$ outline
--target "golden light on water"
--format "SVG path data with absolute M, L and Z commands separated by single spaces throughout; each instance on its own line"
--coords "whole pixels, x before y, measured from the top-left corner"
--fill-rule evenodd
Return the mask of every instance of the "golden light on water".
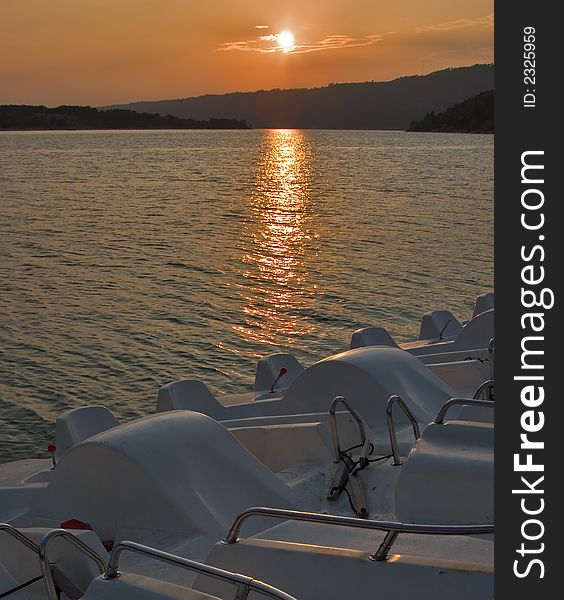
M 242 273 L 246 284 L 240 287 L 244 302 L 245 325 L 234 327 L 246 340 L 278 346 L 291 345 L 301 336 L 312 332 L 315 328 L 303 312 L 311 305 L 317 289 L 308 279 L 308 265 L 315 254 L 316 222 L 310 195 L 311 159 L 308 143 L 304 132 L 297 130 L 269 130 L 266 134 L 264 149 L 257 164 L 255 190 L 250 200 L 250 221 L 244 233 L 243 242 L 244 253 L 242 260 L 246 267 Z

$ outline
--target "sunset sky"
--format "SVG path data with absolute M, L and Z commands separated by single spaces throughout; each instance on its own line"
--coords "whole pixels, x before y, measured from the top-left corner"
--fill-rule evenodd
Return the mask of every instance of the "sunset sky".
M 208 93 L 291 87 L 313 87 L 335 82 L 386 80 L 405 75 L 425 73 L 449 67 L 493 62 L 493 0 L 397 0 L 393 2 L 376 0 L 89 0 L 0 0 L 0 103 L 101 105 L 139 100 L 178 98 Z M 281 47 L 279 35 L 284 30 L 294 35 L 293 46 Z

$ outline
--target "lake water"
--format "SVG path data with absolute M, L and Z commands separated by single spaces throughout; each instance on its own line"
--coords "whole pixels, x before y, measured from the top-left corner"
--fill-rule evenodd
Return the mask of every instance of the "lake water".
M 353 329 L 369 325 L 386 326 L 399 342 L 415 338 L 423 312 L 446 307 L 461 319 L 468 318 L 475 295 L 493 288 L 493 136 L 366 131 L 253 130 L 241 131 L 50 132 L 0 134 L 1 271 L 0 374 L 0 460 L 43 455 L 54 434 L 54 420 L 60 412 L 80 405 L 102 403 L 124 420 L 152 412 L 158 387 L 172 379 L 200 378 L 215 392 L 243 391 L 252 384 L 257 356 L 277 351 L 289 351 L 306 364 L 347 348 Z

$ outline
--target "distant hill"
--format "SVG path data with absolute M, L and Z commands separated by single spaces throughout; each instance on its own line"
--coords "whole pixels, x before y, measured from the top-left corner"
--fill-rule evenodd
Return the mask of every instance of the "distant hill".
M 244 120 L 254 127 L 264 128 L 392 129 L 406 130 L 412 121 L 422 118 L 431 111 L 440 111 L 468 97 L 493 88 L 494 68 L 491 64 L 449 69 L 422 76 L 403 77 L 387 82 L 345 83 L 310 89 L 295 89 L 229 93 L 220 95 L 207 95 L 183 99 L 132 103 L 118 107 L 149 113 L 168 114 L 184 118 L 208 119 L 217 115 Z
M 423 132 L 451 132 L 474 133 L 493 133 L 494 125 L 494 92 L 491 90 L 474 96 L 452 106 L 440 113 L 430 112 L 421 121 L 412 121 L 408 131 Z
M 85 106 L 62 106 L 55 108 L 48 108 L 44 106 L 16 105 L 1 105 L 0 110 L 0 129 L 19 130 L 98 129 L 245 129 L 249 126 L 242 120 L 217 118 L 208 120 L 180 119 L 173 116 L 163 116 L 156 114 L 139 113 L 132 110 L 117 109 L 101 110 Z

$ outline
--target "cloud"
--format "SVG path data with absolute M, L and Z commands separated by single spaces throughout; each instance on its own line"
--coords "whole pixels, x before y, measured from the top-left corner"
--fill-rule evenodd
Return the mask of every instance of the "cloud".
M 448 31 L 467 28 L 481 28 L 488 29 L 493 27 L 494 23 L 494 15 L 492 14 L 482 17 L 472 18 L 474 19 L 465 18 L 436 24 L 417 29 L 417 32 L 436 31 Z
M 320 40 L 296 44 L 290 54 L 303 54 L 322 51 L 372 45 L 378 42 L 382 39 L 381 35 L 371 35 L 360 38 L 356 38 L 351 36 L 338 34 L 329 36 Z M 262 36 L 254 40 L 238 41 L 221 44 L 217 50 L 222 51 L 235 51 L 254 52 L 266 54 L 284 51 L 277 44 L 278 38 L 278 34 L 270 34 Z
M 334 34 L 318 40 L 309 41 L 296 40 L 296 44 L 289 54 L 304 54 L 329 50 L 333 50 L 363 46 L 369 46 L 385 40 L 389 41 L 398 38 L 416 40 L 434 40 L 437 36 L 442 37 L 450 32 L 460 31 L 462 36 L 462 30 L 468 30 L 468 34 L 474 36 L 479 32 L 483 32 L 493 28 L 494 18 L 493 13 L 485 16 L 473 18 L 464 18 L 430 25 L 412 30 L 409 34 L 399 34 L 393 31 L 361 37 L 357 37 L 341 34 Z M 222 44 L 216 49 L 220 51 L 235 51 L 265 54 L 280 53 L 285 52 L 278 44 L 278 34 L 270 33 L 263 35 L 259 35 L 256 39 L 228 42 Z M 270 29 L 269 25 L 256 25 L 255 29 L 261 30 Z

